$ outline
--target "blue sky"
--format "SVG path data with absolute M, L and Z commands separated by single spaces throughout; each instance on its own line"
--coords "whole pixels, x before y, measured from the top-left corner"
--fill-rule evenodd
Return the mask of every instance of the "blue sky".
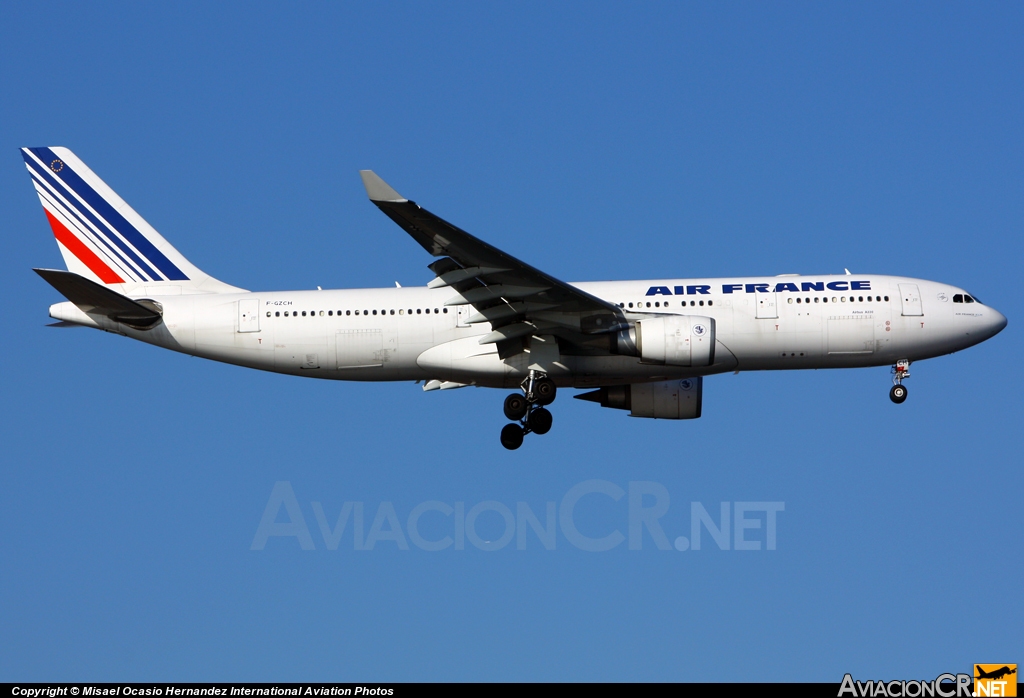
M 1023 9 L 1013 4 L 0 3 L 0 206 L 4 369 L 0 372 L 0 679 L 27 680 L 840 680 L 846 671 L 859 678 L 929 678 L 976 662 L 1020 662 Z M 337 384 L 260 373 L 177 355 L 90 330 L 46 328 L 48 305 L 60 299 L 30 268 L 62 263 L 17 150 L 21 146 L 68 145 L 199 267 L 229 283 L 264 290 L 426 284 L 430 258 L 367 201 L 356 171 L 369 167 L 423 206 L 563 280 L 841 272 L 889 273 L 958 283 L 1009 317 L 1001 336 L 957 355 L 914 364 L 909 398 L 901 407 L 888 401 L 889 369 L 731 374 L 705 380 L 704 416 L 692 423 L 629 419 L 625 413 L 571 400 L 566 390 L 554 406 L 555 428 L 514 453 L 498 446 L 502 392 L 477 389 L 425 394 L 414 384 Z M 721 502 L 782 502 L 775 550 L 658 550 L 648 532 L 637 551 L 625 543 L 605 552 L 578 550 L 559 529 L 553 551 L 532 534 L 495 552 L 467 545 L 434 552 L 381 539 L 372 550 L 354 550 L 349 527 L 335 550 L 327 549 L 313 502 L 332 524 L 345 502 L 362 502 L 366 529 L 392 506 L 404 530 L 410 512 L 423 501 L 471 507 L 495 501 L 515 514 L 520 501 L 543 519 L 574 487 L 595 480 L 627 491 L 654 483 L 671 497 L 662 522 L 668 538 L 689 534 L 691 501 L 717 516 Z M 302 550 L 297 537 L 276 537 L 250 550 L 275 483 L 288 482 L 315 549 Z M 588 536 L 628 532 L 628 497 L 589 494 L 578 502 L 575 523 Z M 504 519 L 486 504 L 475 529 L 483 541 L 500 538 Z M 420 531 L 427 537 L 453 535 L 453 517 L 426 513 Z

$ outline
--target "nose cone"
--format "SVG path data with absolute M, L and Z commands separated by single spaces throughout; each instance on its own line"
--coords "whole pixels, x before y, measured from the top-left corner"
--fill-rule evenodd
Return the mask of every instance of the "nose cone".
M 989 336 L 994 336 L 1004 329 L 1007 325 L 1007 318 L 1000 312 L 992 308 L 988 308 L 988 312 L 986 318 L 989 331 Z

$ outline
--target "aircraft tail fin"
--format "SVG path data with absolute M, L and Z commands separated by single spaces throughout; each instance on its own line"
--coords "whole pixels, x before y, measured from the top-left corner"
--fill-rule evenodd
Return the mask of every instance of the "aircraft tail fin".
M 137 291 L 149 295 L 229 292 L 242 290 L 214 279 L 193 265 L 72 152 L 64 147 L 22 148 L 22 154 L 68 270 L 91 281 L 108 286 L 116 286 L 121 293 L 135 296 Z

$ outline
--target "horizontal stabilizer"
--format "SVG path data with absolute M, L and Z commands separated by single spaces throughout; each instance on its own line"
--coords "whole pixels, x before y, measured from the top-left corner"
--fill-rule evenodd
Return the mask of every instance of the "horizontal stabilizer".
M 103 315 L 117 322 L 139 327 L 149 327 L 160 321 L 161 315 L 155 306 L 149 307 L 72 272 L 59 270 L 41 269 L 33 269 L 37 273 L 60 293 L 84 312 Z

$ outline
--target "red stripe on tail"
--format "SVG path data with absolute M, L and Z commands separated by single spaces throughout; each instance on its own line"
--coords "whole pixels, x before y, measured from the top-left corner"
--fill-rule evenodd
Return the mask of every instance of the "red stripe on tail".
M 91 250 L 83 243 L 44 207 L 44 211 L 48 219 L 56 239 L 83 263 L 106 284 L 124 283 L 123 279 L 105 263 Z

